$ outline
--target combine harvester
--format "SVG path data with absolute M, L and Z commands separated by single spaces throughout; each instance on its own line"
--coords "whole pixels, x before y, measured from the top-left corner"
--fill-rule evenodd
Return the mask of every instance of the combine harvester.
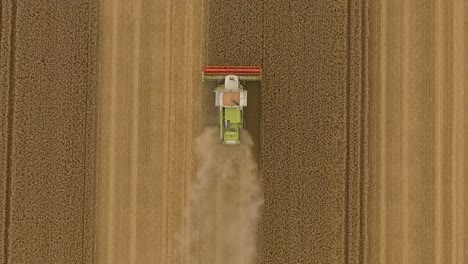
M 219 117 L 220 139 L 223 144 L 236 145 L 241 143 L 240 133 L 242 128 L 245 126 L 245 118 L 243 108 L 247 106 L 247 92 L 244 88 L 245 83 L 248 81 L 261 81 L 261 68 L 253 66 L 243 66 L 239 67 L 231 66 L 206 66 L 202 73 L 203 81 L 216 81 L 217 84 L 213 92 L 215 93 L 215 106 L 219 107 Z

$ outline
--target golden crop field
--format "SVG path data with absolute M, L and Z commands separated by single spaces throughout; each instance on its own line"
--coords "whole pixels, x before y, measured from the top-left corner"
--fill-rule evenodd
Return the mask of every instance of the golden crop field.
M 1 246 L 0 263 L 165 263 L 169 264 L 382 263 L 465 263 L 468 259 L 467 203 L 467 141 L 468 7 L 463 0 L 406 0 L 272 1 L 145 0 L 57 1 L 5 1 L 1 2 L 0 67 L 0 186 L 0 218 Z M 219 145 L 218 114 L 212 90 L 216 83 L 202 82 L 201 71 L 205 65 L 262 66 L 262 82 L 247 83 L 246 128 L 241 135 L 242 146 Z
M 1 98 L 0 182 L 2 186 L 0 212 L 2 242 L 0 263 L 79 263 L 92 261 L 93 239 L 94 180 L 95 132 L 96 50 L 96 5 L 91 1 L 72 1 L 65 5 L 49 1 L 37 1 L 31 2 L 6 0 L 1 3 Z

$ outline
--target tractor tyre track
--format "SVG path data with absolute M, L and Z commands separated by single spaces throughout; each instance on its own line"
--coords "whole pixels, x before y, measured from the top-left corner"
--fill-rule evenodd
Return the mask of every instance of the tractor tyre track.
M 7 146 L 1 149 L 6 150 L 5 155 L 2 155 L 2 165 L 4 165 L 5 171 L 4 183 L 2 185 L 4 188 L 4 206 L 2 212 L 3 253 L 0 262 L 3 263 L 8 263 L 9 256 L 10 232 L 11 218 L 10 214 L 11 208 L 12 171 L 13 132 L 14 116 L 15 70 L 15 30 L 17 10 L 15 2 L 1 3 L 0 15 L 2 14 L 1 24 L 0 43 L 2 47 L 5 46 L 10 47 L 8 51 L 0 51 L 4 54 L 6 53 L 10 56 L 3 56 L 9 59 L 6 60 L 2 60 L 1 70 L 7 78 L 2 78 L 1 87 L 8 87 L 8 89 L 1 89 L 5 91 L 1 104 L 4 108 L 2 112 L 7 114 L 2 115 L 2 124 L 6 124 L 2 130 L 2 138 Z M 1 38 L 5 36 L 10 36 L 7 39 L 8 43 L 4 44 L 4 39 Z M 4 5 L 6 5 L 5 12 L 9 15 L 3 16 Z M 9 30 L 6 35 L 3 30 Z M 9 68 L 4 68 L 4 65 L 9 65 Z M 5 24 L 9 24 L 9 26 L 2 27 Z

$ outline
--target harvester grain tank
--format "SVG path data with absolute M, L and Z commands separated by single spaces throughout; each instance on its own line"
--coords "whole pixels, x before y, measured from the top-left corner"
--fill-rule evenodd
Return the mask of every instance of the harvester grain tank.
M 261 68 L 256 66 L 208 66 L 203 69 L 202 75 L 203 81 L 213 81 L 217 83 L 213 91 L 215 94 L 215 106 L 219 108 L 219 134 L 220 140 L 223 144 L 236 145 L 241 143 L 241 131 L 245 125 L 245 120 L 244 109 L 247 105 L 247 90 L 245 90 L 245 83 L 251 81 L 261 81 Z

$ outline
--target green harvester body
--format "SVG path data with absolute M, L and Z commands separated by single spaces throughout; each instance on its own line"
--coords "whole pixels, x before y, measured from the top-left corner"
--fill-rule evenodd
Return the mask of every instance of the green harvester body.
M 246 67 L 212 66 L 210 67 L 206 67 L 202 73 L 202 77 L 203 81 L 216 81 L 217 83 L 213 91 L 215 95 L 215 104 L 219 109 L 219 135 L 221 143 L 231 145 L 241 144 L 241 131 L 245 126 L 245 122 L 244 109 L 247 105 L 247 92 L 244 87 L 245 82 L 250 81 L 261 81 L 261 71 L 259 67 L 254 67 L 250 66 Z

